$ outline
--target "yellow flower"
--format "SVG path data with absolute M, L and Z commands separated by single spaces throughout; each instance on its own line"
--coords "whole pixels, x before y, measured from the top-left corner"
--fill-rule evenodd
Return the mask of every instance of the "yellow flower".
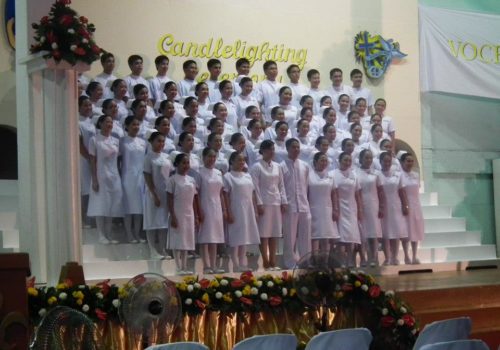
M 31 287 L 29 287 L 28 290 L 28 294 L 35 297 L 38 296 L 38 292 L 35 288 Z
M 80 291 L 74 291 L 72 294 L 73 297 L 77 299 L 84 299 L 84 294 Z
M 57 289 L 60 290 L 68 288 L 67 284 L 65 283 L 60 283 L 57 285 Z
M 188 283 L 192 283 L 196 282 L 195 277 L 193 276 L 187 276 L 183 278 L 183 280 L 184 282 L 190 284 Z
M 218 275 L 214 275 L 215 279 L 219 280 L 223 278 L 223 275 L 217 274 Z
M 290 294 L 291 298 L 293 296 L 296 294 L 296 289 L 295 288 L 291 288 L 289 296 Z
M 186 291 L 187 289 L 187 284 L 183 282 L 181 283 L 180 283 L 177 285 L 178 289 L 182 291 Z
M 214 287 L 215 288 L 219 287 L 219 283 L 217 279 L 215 279 L 210 282 L 210 287 Z
M 209 304 L 210 300 L 208 293 L 204 293 L 201 299 L 205 304 Z
M 223 300 L 228 303 L 231 303 L 232 301 L 232 299 L 229 293 L 227 293 L 223 296 Z
M 77 299 L 76 301 L 77 305 L 81 306 L 83 304 L 83 300 L 81 299 Z
M 57 302 L 57 298 L 55 296 L 53 296 L 51 297 L 47 300 L 47 302 L 50 306 L 51 305 Z
M 250 285 L 247 285 L 243 288 L 242 293 L 243 295 L 247 296 L 251 294 L 251 289 Z
M 361 286 L 361 282 L 359 281 L 355 281 L 354 286 L 359 288 Z

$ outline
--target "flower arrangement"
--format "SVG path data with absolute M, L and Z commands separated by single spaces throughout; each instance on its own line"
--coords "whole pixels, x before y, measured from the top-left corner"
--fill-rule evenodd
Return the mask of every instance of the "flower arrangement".
M 79 61 L 89 64 L 99 59 L 102 49 L 95 42 L 93 36 L 95 29 L 94 24 L 90 23 L 86 17 L 78 15 L 74 10 L 69 7 L 71 0 L 57 0 L 52 6 L 48 15 L 41 18 L 40 23 L 33 23 L 32 26 L 35 31 L 35 43 L 31 47 L 31 52 L 34 53 L 42 51 L 49 51 L 43 58 L 52 58 L 57 62 L 64 60 L 74 65 Z
M 239 278 L 217 275 L 212 279 L 204 278 L 200 279 L 196 276 L 188 276 L 176 284 L 181 300 L 183 313 L 191 316 L 200 314 L 206 311 L 217 311 L 225 313 L 272 311 L 282 309 L 299 315 L 312 308 L 303 303 L 294 287 L 293 277 L 285 271 L 280 275 L 266 275 L 255 276 L 250 272 L 242 273 Z M 371 319 L 365 321 L 363 325 L 369 328 L 374 335 L 374 342 L 380 345 L 376 348 L 391 349 L 411 348 L 417 336 L 418 326 L 410 307 L 396 296 L 393 291 L 383 291 L 372 276 L 358 271 L 341 270 L 335 273 L 335 286 L 332 291 L 336 311 L 351 309 L 359 305 L 364 305 L 364 315 Z M 58 305 L 65 305 L 83 312 L 96 321 L 103 320 L 118 321 L 118 310 L 122 300 L 126 297 L 128 291 L 115 285 L 110 285 L 108 280 L 94 286 L 74 285 L 67 281 L 54 287 L 35 288 L 33 284 L 28 286 L 30 316 L 33 322 L 37 322 L 49 309 Z

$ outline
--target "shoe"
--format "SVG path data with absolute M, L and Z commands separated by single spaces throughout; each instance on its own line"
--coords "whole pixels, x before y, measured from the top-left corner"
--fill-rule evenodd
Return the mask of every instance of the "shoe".
M 139 243 L 147 243 L 147 240 L 143 239 L 139 239 Z
M 370 262 L 369 266 L 372 268 L 376 267 L 377 266 L 376 262 Z
M 281 271 L 282 269 L 278 266 L 274 266 L 273 269 L 275 271 Z
M 404 260 L 406 265 L 408 265 L 412 264 L 412 260 L 411 262 L 410 258 L 405 258 Z
M 420 260 L 417 258 L 416 258 L 412 260 L 411 264 L 416 265 L 421 264 Z
M 176 275 L 182 276 L 186 274 L 186 272 L 184 270 L 176 269 Z
M 121 243 L 117 240 L 110 240 L 110 243 L 113 244 L 118 244 Z
M 98 242 L 101 244 L 106 245 L 110 244 L 110 242 L 107 238 L 103 237 L 100 237 Z
M 390 264 L 391 263 L 387 260 L 384 260 L 383 264 L 381 265 L 385 266 L 389 266 Z
M 226 271 L 225 269 L 221 268 L 216 268 L 214 271 L 214 273 L 218 274 L 225 273 Z
M 194 271 L 192 270 L 186 270 L 184 271 L 186 275 L 194 275 Z
M 398 259 L 395 259 L 391 261 L 391 265 L 398 266 L 400 263 Z
M 263 269 L 266 271 L 274 271 L 274 268 L 272 267 L 267 267 Z
M 151 254 L 150 252 L 150 259 L 153 260 L 162 260 L 163 258 L 164 257 L 156 252 L 152 252 Z
M 203 273 L 206 274 L 214 274 L 214 270 L 210 268 L 204 268 Z
M 128 243 L 135 244 L 139 243 L 139 241 L 135 239 L 131 239 L 133 240 L 129 241 L 130 242 Z

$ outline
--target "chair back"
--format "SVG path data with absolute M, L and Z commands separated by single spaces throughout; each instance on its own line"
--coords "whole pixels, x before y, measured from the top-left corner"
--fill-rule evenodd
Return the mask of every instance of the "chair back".
M 445 342 L 468 339 L 471 331 L 471 321 L 469 317 L 460 317 L 462 318 L 446 319 L 448 320 L 437 321 L 426 325 L 418 337 L 412 350 L 420 350 L 423 346 L 440 342 Z
M 442 342 L 436 343 L 423 346 L 420 350 L 489 350 L 488 345 L 484 341 L 480 340 L 456 340 L 458 341 Z
M 145 349 L 146 350 L 209 350 L 209 348 L 205 345 L 200 343 L 194 342 L 177 342 L 173 343 L 163 344 L 151 346 Z
M 322 350 L 326 349 L 331 350 L 339 350 L 348 349 L 365 350 L 369 349 L 372 338 L 371 332 L 365 328 L 357 328 L 353 329 L 344 329 L 319 333 L 310 339 L 306 347 L 306 350 Z
M 267 335 L 259 335 L 248 338 L 241 341 L 234 346 L 232 350 L 296 350 L 298 342 L 296 336 L 293 334 L 269 334 Z

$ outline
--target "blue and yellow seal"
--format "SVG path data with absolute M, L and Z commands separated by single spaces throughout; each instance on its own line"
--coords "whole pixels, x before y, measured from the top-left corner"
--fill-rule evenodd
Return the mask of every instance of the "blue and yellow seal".
M 5 7 L 5 26 L 6 34 L 8 41 L 9 45 L 14 49 L 15 49 L 15 0 L 6 0 Z

